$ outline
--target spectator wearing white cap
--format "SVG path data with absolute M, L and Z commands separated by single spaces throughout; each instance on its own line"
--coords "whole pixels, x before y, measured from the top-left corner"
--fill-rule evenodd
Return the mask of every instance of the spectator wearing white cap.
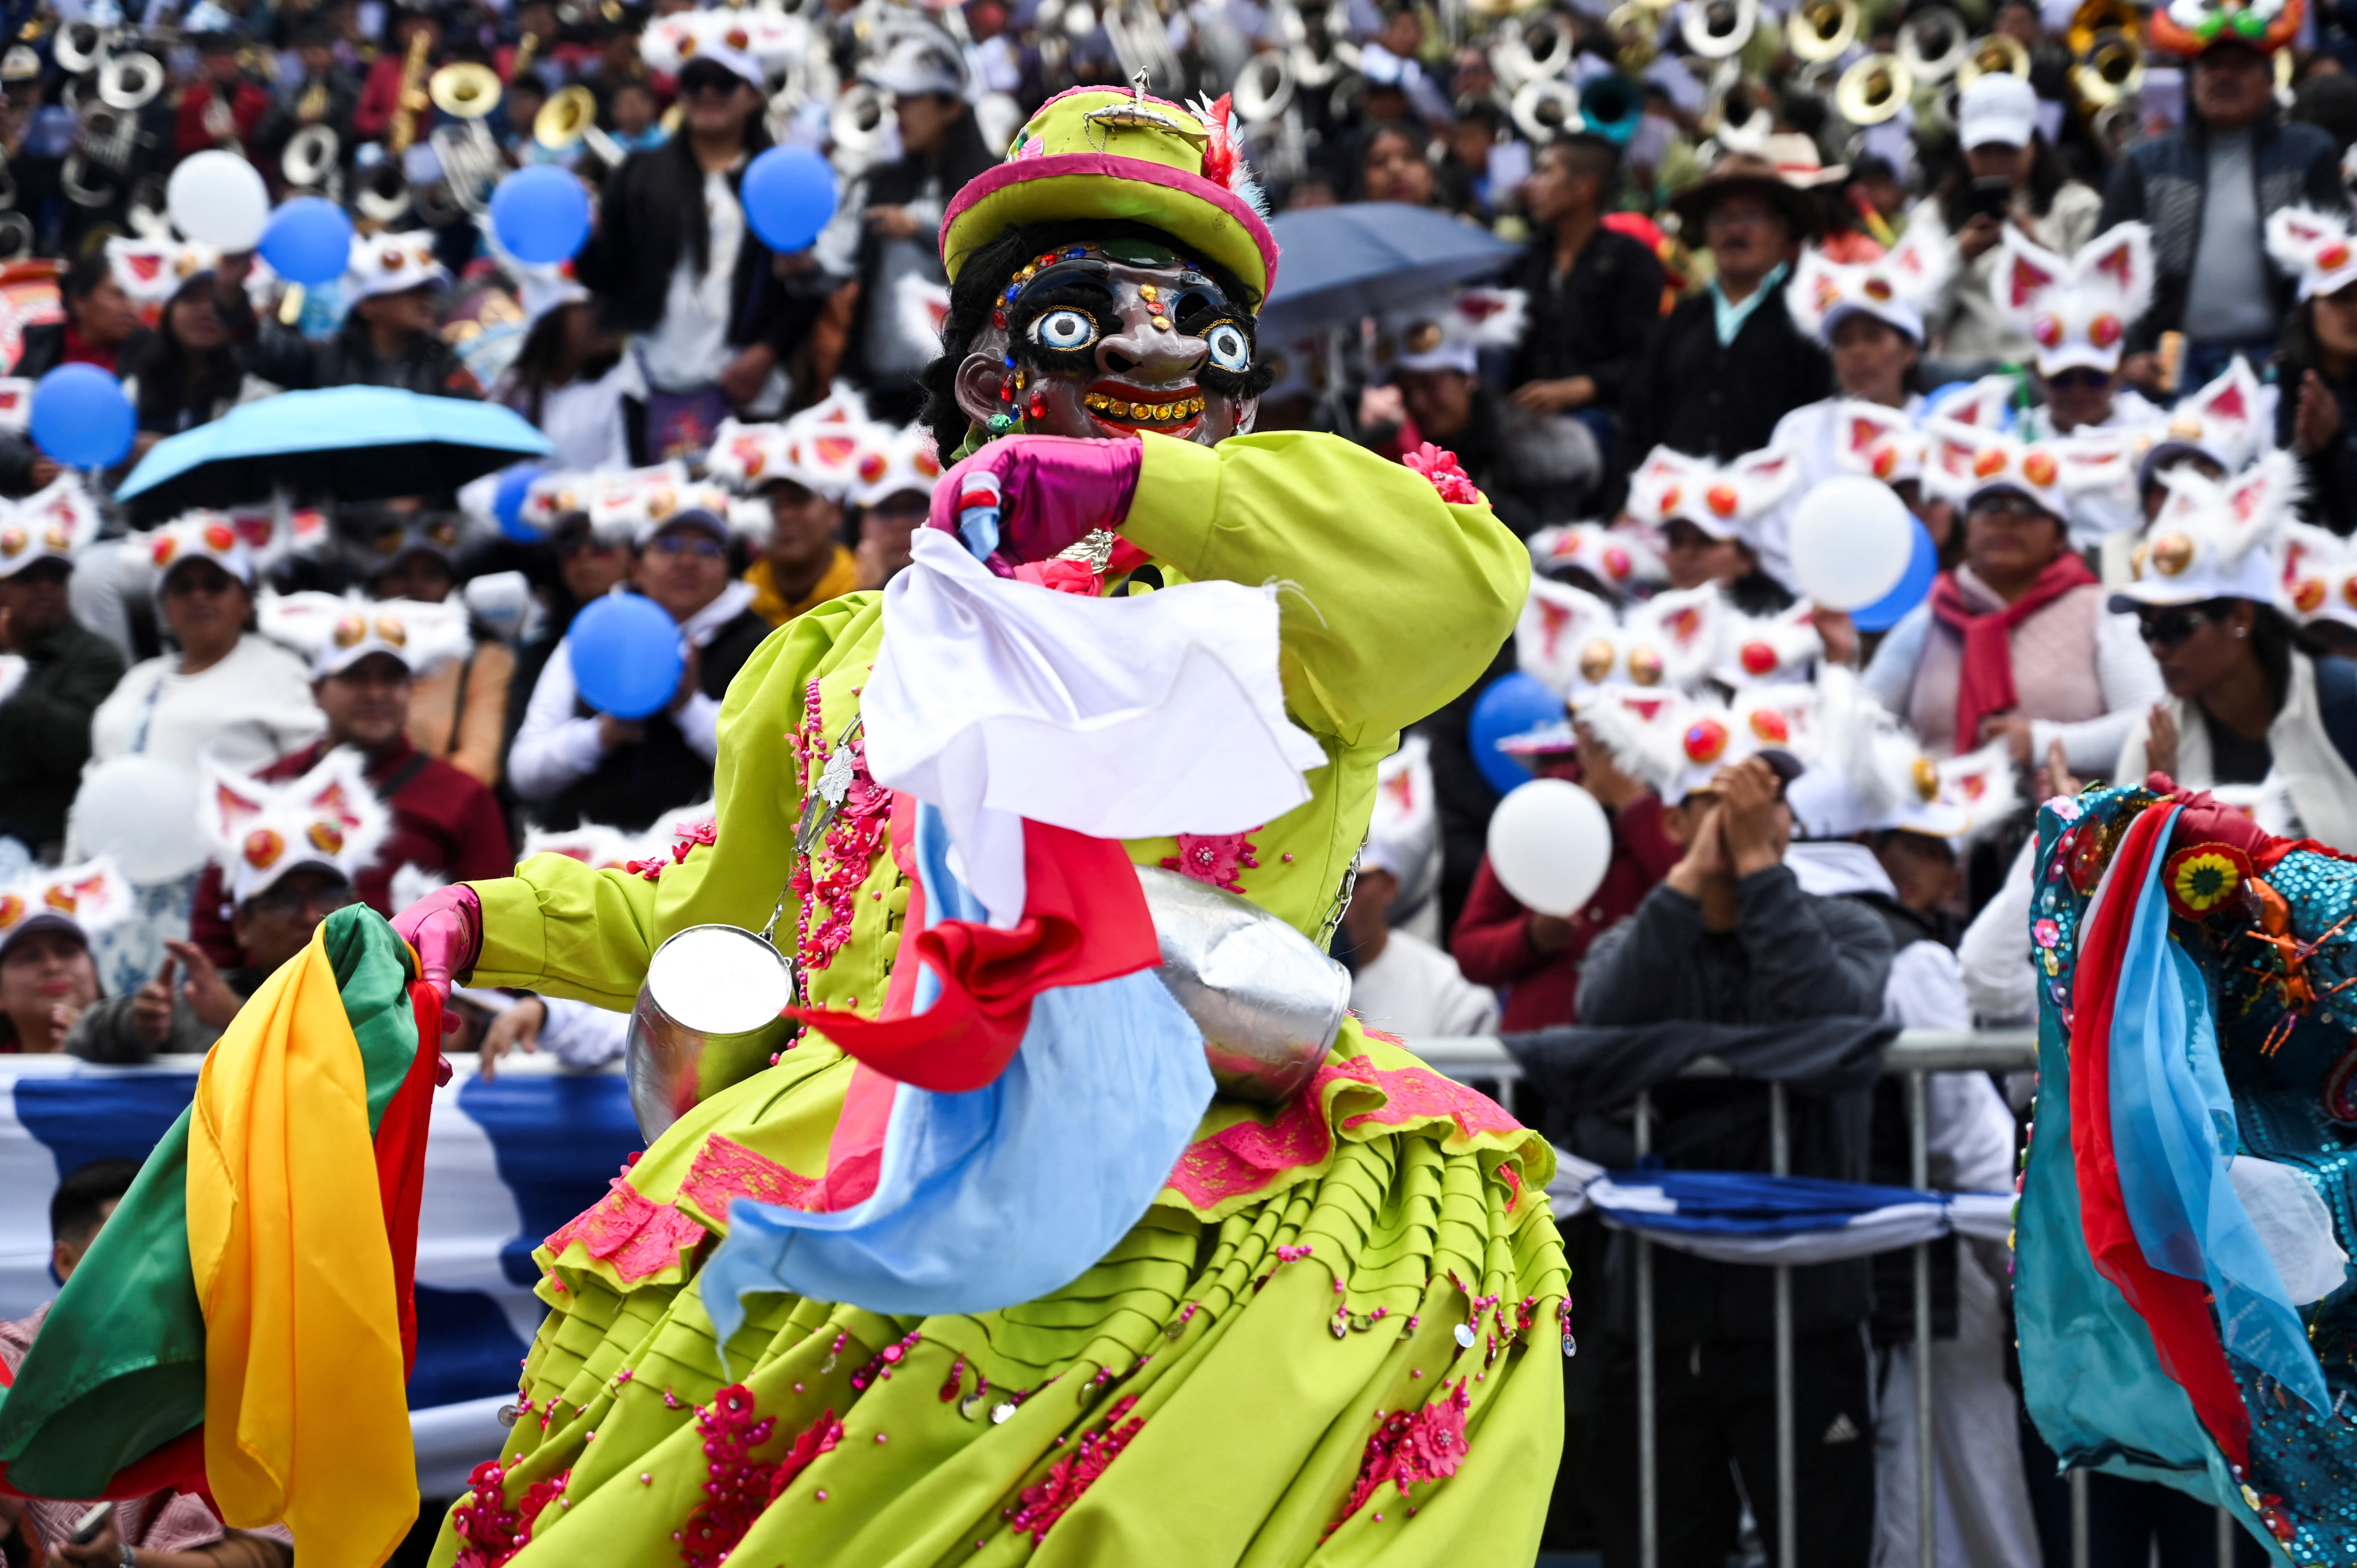
M 29 874 L 0 886 L 0 1054 L 44 1054 L 70 1049 L 70 1036 L 78 1019 L 103 994 L 91 950 L 91 938 L 133 913 L 135 893 L 110 860 L 101 859 L 62 869 L 33 868 Z
M 631 155 L 603 184 L 598 228 L 575 261 L 576 277 L 597 297 L 599 326 L 630 337 L 648 391 L 632 451 L 647 460 L 703 449 L 724 417 L 762 401 L 778 369 L 814 311 L 796 315 L 774 268 L 774 256 L 748 224 L 737 193 L 749 161 L 770 145 L 760 116 L 764 72 L 742 44 L 730 42 L 737 13 L 719 9 L 677 46 L 694 45 L 676 72 L 682 117 L 678 134 L 660 147 Z
M 148 536 L 145 545 L 155 574 L 155 596 L 171 648 L 132 667 L 91 718 L 91 757 L 99 764 L 124 755 L 146 755 L 189 768 L 207 755 L 235 768 L 253 769 L 315 739 L 324 726 L 302 660 L 253 630 L 254 564 L 231 521 L 221 513 L 195 511 Z
M 81 625 L 72 615 L 68 590 L 78 553 L 96 539 L 101 521 L 97 509 L 72 475 L 62 476 L 38 494 L 13 505 L 0 501 L 0 651 L 24 660 L 23 675 L 0 700 L 0 836 L 12 837 L 38 858 L 52 858 L 64 835 L 66 813 L 91 751 L 91 716 L 124 675 L 126 661 L 112 643 Z
M 877 416 L 896 424 L 916 419 L 924 401 L 916 376 L 939 352 L 939 332 L 909 331 L 909 293 L 947 289 L 936 241 L 946 202 L 970 180 L 996 162 L 998 150 L 985 145 L 968 103 L 966 68 L 958 51 L 943 37 L 909 36 L 863 72 L 866 81 L 891 96 L 901 156 L 871 168 L 848 192 L 835 221 L 818 246 L 819 260 L 832 276 L 843 280 L 833 311 L 849 321 L 841 371 L 865 390 Z
M 515 865 L 504 815 L 483 782 L 414 746 L 408 734 L 415 682 L 457 664 L 472 650 L 466 610 L 461 604 L 352 599 L 307 593 L 274 597 L 264 607 L 262 628 L 283 643 L 308 650 L 314 693 L 327 726 L 319 739 L 253 772 L 257 784 L 277 786 L 307 777 L 329 757 L 356 756 L 361 785 L 390 811 L 377 852 L 344 865 L 359 900 L 389 916 L 435 886 L 506 874 Z M 191 913 L 190 940 L 225 969 L 240 962 L 240 945 L 231 928 L 234 905 L 217 865 L 200 879 Z
M 2267 222 L 2267 246 L 2277 265 L 2297 275 L 2298 303 L 2287 322 L 2277 373 L 2278 400 L 2274 430 L 2276 442 L 2298 454 L 2307 489 L 2301 506 L 2308 519 L 2342 536 L 2357 533 L 2357 248 L 2344 217 L 2300 208 L 2279 210 Z
M 1478 374 L 1482 353 L 1512 351 L 1522 340 L 1527 318 L 1527 297 L 1522 290 L 1470 287 L 1411 302 L 1383 318 L 1374 352 L 1379 371 L 1386 371 L 1398 394 L 1396 404 L 1421 439 L 1452 451 L 1502 522 L 1524 539 L 1545 524 L 1578 517 L 1602 476 L 1602 452 L 1591 429 L 1573 417 L 1500 399 Z
M 1932 441 L 1926 482 L 1959 502 L 1964 513 L 1964 561 L 1938 578 L 1927 601 L 1900 619 L 1878 648 L 1863 679 L 1874 696 L 1907 723 L 1935 759 L 1970 753 L 2002 736 L 2020 765 L 2042 760 L 2058 741 L 2072 765 L 2093 775 L 2106 768 L 2128 726 L 2159 692 L 2158 675 L 2126 619 L 2104 613 L 2102 585 L 2068 545 L 2069 495 L 2089 467 L 2132 469 L 2126 444 L 2111 446 L 2105 465 L 2082 464 L 2080 452 L 1936 418 L 1926 424 Z
M 1959 94 L 1956 113 L 1964 165 L 1952 173 L 1936 196 L 1919 209 L 1916 222 L 1934 217 L 1954 238 L 1962 264 L 1927 318 L 1931 350 L 1957 374 L 1969 376 L 2028 360 L 2035 349 L 2030 337 L 1997 307 L 1993 288 L 2003 230 L 2011 226 L 2051 253 L 2069 259 L 2095 233 L 2103 199 L 2093 188 L 2070 176 L 2037 124 L 2037 95 L 2029 81 L 2003 71 L 1981 75 Z
M 480 398 L 482 390 L 458 353 L 436 329 L 441 300 L 450 285 L 449 274 L 436 255 L 434 233 L 421 231 L 402 234 L 354 235 L 343 285 L 351 307 L 335 336 L 317 343 L 271 317 L 257 318 L 245 303 L 243 285 L 252 256 L 223 257 L 215 304 L 231 335 L 242 344 L 242 357 L 247 371 L 289 391 L 359 385 L 397 388 L 426 395 Z
M 1468 981 L 1451 955 L 1400 923 L 1430 904 L 1438 868 L 1439 833 L 1433 777 L 1424 739 L 1413 737 L 1378 770 L 1375 808 L 1334 952 L 1351 970 L 1351 1007 L 1370 1026 L 1406 1038 L 1485 1034 L 1495 1026 L 1500 1013 L 1496 993 Z
M 753 610 L 775 628 L 859 586 L 856 557 L 844 538 L 845 501 L 856 479 L 856 444 L 848 424 L 833 424 L 832 448 L 842 450 L 845 460 L 830 465 L 820 455 L 818 423 L 799 419 L 782 425 L 724 425 L 707 456 L 707 472 L 748 495 L 751 521 L 738 521 L 761 552 L 742 578 L 754 588 Z
M 472 639 L 460 652 L 445 642 L 433 658 L 414 658 L 405 732 L 421 754 L 447 763 L 488 787 L 499 784 L 505 739 L 504 727 L 516 658 L 506 643 L 490 636 Z M 345 508 L 336 520 L 359 578 L 372 599 L 449 607 L 448 614 L 463 628 L 468 612 L 451 597 L 457 583 L 457 556 L 465 541 L 460 514 L 395 502 Z
M 677 693 L 668 706 L 645 719 L 629 720 L 593 710 L 581 697 L 571 658 L 573 631 L 560 641 L 540 672 L 508 757 L 510 784 L 543 825 L 565 828 L 588 821 L 640 832 L 666 811 L 710 797 L 720 705 L 729 682 L 771 629 L 752 609 L 753 587 L 732 577 L 725 495 L 708 487 L 658 517 L 645 508 L 677 497 L 641 499 L 635 529 L 638 545 L 629 586 L 662 608 L 676 622 L 688 653 Z
M 2135 561 L 2137 575 L 2110 597 L 2115 609 L 2134 611 L 2141 636 L 2158 661 L 2168 694 L 2137 717 L 2119 753 L 2114 777 L 2131 781 L 2157 770 L 2190 788 L 2277 792 L 2287 799 L 2291 820 L 2262 823 L 2289 836 L 2309 836 L 2341 851 L 2357 852 L 2357 663 L 2304 650 L 2276 605 L 2280 578 L 2278 539 L 2297 487 L 2297 466 L 2289 454 L 2276 451 L 2222 484 L 2184 467 L 2165 476 L 2170 492 Z

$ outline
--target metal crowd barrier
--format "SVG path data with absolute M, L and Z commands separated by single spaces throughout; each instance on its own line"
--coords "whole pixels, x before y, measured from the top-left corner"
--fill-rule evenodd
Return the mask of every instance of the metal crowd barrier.
M 1926 1075 L 1936 1072 L 2024 1070 L 2036 1066 L 2036 1034 L 2029 1029 L 1967 1032 L 1910 1029 L 1883 1051 L 1882 1071 L 1905 1078 L 1912 1186 L 1928 1189 Z M 1659 1534 L 1652 1242 L 1635 1235 L 1640 1478 L 1640 1558 L 1642 1568 L 1659 1568 Z M 1918 1568 L 1935 1568 L 1937 1544 L 1932 1388 L 1932 1325 L 1930 1243 L 1917 1243 L 1914 1253 L 1916 1534 Z M 1774 1265 L 1774 1343 L 1777 1421 L 1777 1540 L 1770 1546 L 1777 1568 L 1801 1568 L 1796 1541 L 1796 1465 L 1791 1265 Z M 1493 1086 L 1498 1102 L 1512 1114 L 1522 1069 L 1494 1036 L 1409 1039 L 1407 1048 L 1454 1079 Z M 2087 1568 L 2090 1562 L 2088 1471 L 2072 1467 L 2070 1476 L 2072 1568 Z M 1785 1086 L 1770 1083 L 1770 1167 L 1776 1175 L 1789 1175 L 1789 1135 Z M 2232 1568 L 2239 1528 L 2230 1510 L 2217 1510 L 2216 1544 L 2218 1568 Z M 1640 1156 L 1651 1151 L 1651 1096 L 1640 1095 L 1634 1102 L 1634 1137 Z M 1683 1077 L 1727 1077 L 1725 1065 L 1707 1056 L 1694 1063 Z

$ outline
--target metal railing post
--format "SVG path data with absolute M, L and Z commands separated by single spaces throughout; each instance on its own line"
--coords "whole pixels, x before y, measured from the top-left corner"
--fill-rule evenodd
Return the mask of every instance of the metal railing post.
M 1659 1568 L 1655 1335 L 1652 1244 L 1641 1232 L 1635 1237 L 1640 1498 L 1640 1561 L 1642 1568 Z M 1640 1161 L 1650 1154 L 1650 1094 L 1640 1093 L 1635 1101 L 1634 1147 Z
M 2236 1539 L 2239 1532 L 2235 1519 L 2231 1510 L 2222 1506 L 2217 1509 L 2216 1525 L 2216 1568 L 2233 1568 L 2235 1557 Z
M 1932 1398 L 1933 1338 L 1930 1242 L 1918 1242 L 1913 1249 L 1915 1430 L 1917 1504 L 1917 1561 L 1920 1568 L 1936 1568 L 1936 1498 Z M 1907 1097 L 1910 1148 L 1910 1183 L 1918 1192 L 1929 1190 L 1927 1074 L 1918 1071 L 1908 1074 Z
M 1780 1264 L 1774 1270 L 1775 1388 L 1777 1416 L 1777 1536 L 1776 1561 L 1780 1568 L 1799 1568 L 1796 1512 L 1797 1498 L 1793 1326 L 1791 1265 Z M 1786 1089 L 1781 1082 L 1770 1083 L 1771 1172 L 1779 1176 L 1790 1174 L 1790 1143 Z
M 2091 1553 L 2089 1507 L 2089 1471 L 2073 1466 L 2069 1472 L 2071 1499 L 2071 1546 L 2072 1568 L 2090 1568 Z

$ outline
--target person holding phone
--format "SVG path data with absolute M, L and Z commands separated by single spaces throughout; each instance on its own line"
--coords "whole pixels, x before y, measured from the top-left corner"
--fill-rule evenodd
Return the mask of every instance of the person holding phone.
M 1961 158 L 1932 199 L 1918 209 L 1916 221 L 1932 219 L 1954 237 L 1961 264 L 1945 295 L 1930 314 L 1931 352 L 1953 377 L 1973 377 L 2031 358 L 2036 349 L 2029 338 L 1999 309 L 1992 287 L 2001 259 L 2002 231 L 2009 223 L 2046 250 L 2068 259 L 2096 233 L 2103 200 L 2093 188 L 2071 177 L 2037 124 L 2037 97 L 2027 80 L 1997 72 L 1977 79 L 1959 95 L 1957 116 Z

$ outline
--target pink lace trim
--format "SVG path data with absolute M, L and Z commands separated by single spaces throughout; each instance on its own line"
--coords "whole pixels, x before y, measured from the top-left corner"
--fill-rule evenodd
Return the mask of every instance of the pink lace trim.
M 1351 1130 L 1368 1122 L 1393 1127 L 1447 1117 L 1466 1135 L 1522 1131 L 1521 1125 L 1492 1101 L 1426 1068 L 1380 1069 L 1364 1055 L 1321 1068 L 1308 1087 L 1286 1104 L 1273 1122 L 1242 1122 L 1194 1143 L 1182 1154 L 1168 1184 L 1192 1206 L 1206 1207 L 1265 1189 L 1281 1172 L 1322 1163 L 1330 1149 L 1330 1134 L 1323 1107 L 1327 1086 L 1345 1080 L 1374 1089 L 1384 1096 L 1383 1105 L 1342 1118 L 1340 1126 Z
M 1310 1088 L 1288 1101 L 1273 1122 L 1242 1122 L 1188 1146 L 1175 1166 L 1168 1183 L 1190 1204 L 1203 1208 L 1264 1189 L 1283 1171 L 1322 1163 L 1331 1148 L 1331 1135 L 1319 1103 L 1318 1089 L 1326 1079 L 1323 1070 Z
M 723 1388 L 695 1414 L 707 1463 L 706 1500 L 697 1506 L 681 1533 L 681 1558 L 689 1568 L 716 1568 L 726 1559 L 760 1515 L 808 1466 L 837 1445 L 844 1430 L 831 1408 L 797 1438 L 787 1455 L 775 1465 L 755 1458 L 753 1451 L 768 1441 L 775 1431 L 775 1417 L 757 1415 L 753 1394 L 741 1383 Z
M 794 1208 L 807 1208 L 806 1200 L 820 1184 L 815 1179 L 804 1177 L 723 1135 L 713 1134 L 698 1152 L 679 1193 L 705 1214 L 726 1220 L 730 1202 L 739 1197 Z
M 862 736 L 848 742 L 852 766 L 852 781 L 824 835 L 809 857 L 797 859 L 788 885 L 799 899 L 797 918 L 798 953 L 807 971 L 823 970 L 851 937 L 856 895 L 868 879 L 876 854 L 883 843 L 889 814 L 890 792 L 878 787 L 867 773 Z M 802 783 L 805 800 L 823 773 L 827 757 L 819 683 L 814 678 L 806 686 L 803 718 L 793 743 L 802 765 Z M 823 912 L 813 924 L 814 907 Z
M 469 1475 L 470 1493 L 453 1512 L 454 1531 L 468 1543 L 454 1559 L 454 1568 L 500 1568 L 527 1544 L 539 1515 L 563 1494 L 569 1480 L 569 1470 L 532 1485 L 513 1509 L 507 1507 L 503 1487 L 507 1475 L 497 1460 L 479 1463 Z
M 592 1258 L 609 1262 L 626 1283 L 645 1278 L 678 1262 L 681 1252 L 699 1245 L 707 1234 L 704 1227 L 666 1204 L 658 1204 L 641 1195 L 622 1177 L 616 1177 L 608 1195 L 545 1239 L 551 1256 L 560 1256 L 573 1241 L 579 1240 Z
M 1323 1069 L 1312 1090 L 1329 1080 L 1327 1075 L 1347 1076 L 1380 1088 L 1387 1099 L 1382 1107 L 1344 1118 L 1340 1124 L 1348 1130 L 1370 1122 L 1387 1127 L 1444 1117 L 1453 1120 L 1464 1135 L 1522 1131 L 1521 1124 L 1487 1097 L 1424 1067 L 1386 1069 L 1376 1069 L 1369 1058 L 1362 1056 L 1351 1058 L 1344 1069 Z
M 1405 466 L 1427 478 L 1434 486 L 1444 501 L 1452 504 L 1480 504 L 1484 498 L 1462 468 L 1456 455 L 1427 441 L 1423 443 L 1416 452 L 1405 454 L 1402 460 Z
M 1328 1529 L 1328 1535 L 1374 1498 L 1384 1483 L 1394 1484 L 1404 1499 L 1412 1485 L 1451 1477 L 1470 1452 L 1465 1434 L 1469 1398 L 1469 1380 L 1460 1379 L 1455 1389 L 1417 1412 L 1398 1411 L 1383 1420 L 1367 1444 L 1359 1477 L 1344 1511 Z
M 1241 871 L 1260 867 L 1249 834 L 1261 830 L 1257 828 L 1243 832 L 1214 835 L 1179 834 L 1178 854 L 1161 859 L 1160 867 L 1232 892 L 1243 893 L 1240 878 Z
M 1019 1507 L 1009 1517 L 1009 1526 L 1016 1534 L 1029 1534 L 1037 1545 L 1141 1431 L 1144 1418 L 1127 1417 L 1137 1402 L 1137 1395 L 1127 1395 L 1114 1403 L 1099 1430 L 1082 1434 L 1074 1449 L 1057 1460 L 1042 1481 L 1022 1490 Z

